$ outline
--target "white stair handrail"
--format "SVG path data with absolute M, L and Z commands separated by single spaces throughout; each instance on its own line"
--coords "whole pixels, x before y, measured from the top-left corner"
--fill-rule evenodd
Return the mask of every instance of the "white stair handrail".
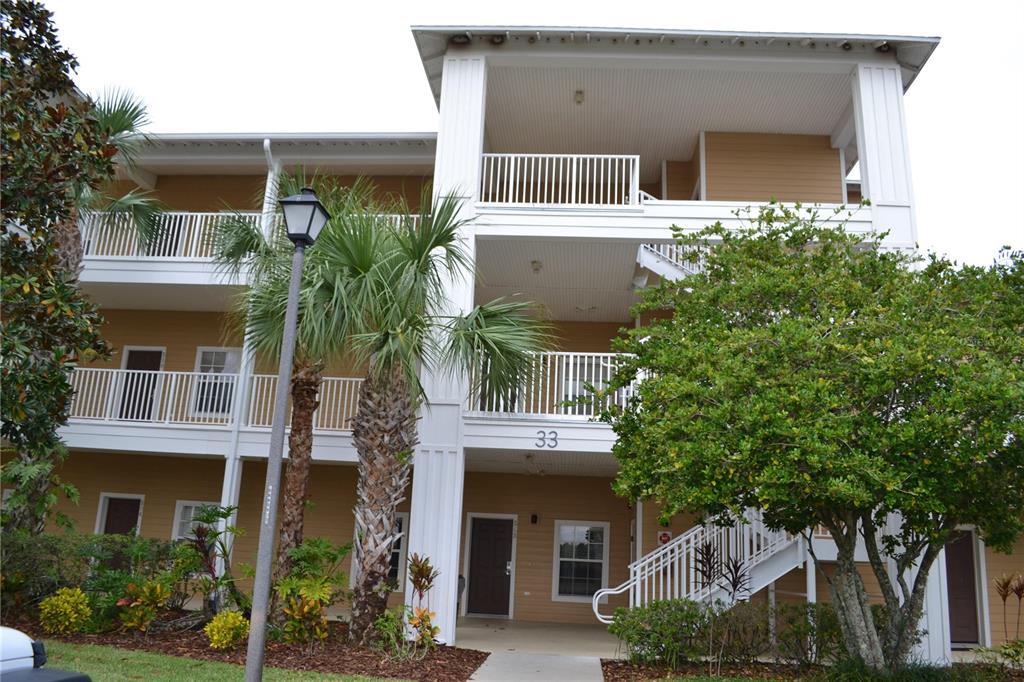
M 749 510 L 733 526 L 720 526 L 712 524 L 696 526 L 629 564 L 629 578 L 618 586 L 597 591 L 593 596 L 592 608 L 598 620 L 606 624 L 612 622 L 612 617 L 601 613 L 598 606 L 610 596 L 629 592 L 629 607 L 642 606 L 652 601 L 667 599 L 690 599 L 696 601 L 708 599 L 720 588 L 720 584 L 703 582 L 699 574 L 697 557 L 700 547 L 709 543 L 715 548 L 719 564 L 738 557 L 748 571 L 794 541 L 788 533 L 769 529 L 764 525 L 761 511 Z

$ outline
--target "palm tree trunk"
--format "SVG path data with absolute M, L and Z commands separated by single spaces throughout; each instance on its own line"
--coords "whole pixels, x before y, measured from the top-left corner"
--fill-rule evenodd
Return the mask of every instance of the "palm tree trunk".
M 287 575 L 291 567 L 290 550 L 298 546 L 303 540 L 304 514 L 308 496 L 308 486 L 311 469 L 311 455 L 313 440 L 313 415 L 319 404 L 318 396 L 323 377 L 321 365 L 298 367 L 291 380 L 292 413 L 289 440 L 289 456 L 283 491 L 282 513 L 275 576 L 277 580 Z
M 355 509 L 355 523 L 357 534 L 355 567 L 358 577 L 353 596 L 350 626 L 350 641 L 363 645 L 371 643 L 375 636 L 373 623 L 385 609 L 391 588 L 388 582 L 388 571 L 392 546 L 395 542 L 396 507 L 404 500 L 409 479 L 412 453 L 418 442 L 416 407 L 403 374 L 396 368 L 380 376 L 369 375 L 361 385 L 353 435 L 358 456 L 357 501 Z

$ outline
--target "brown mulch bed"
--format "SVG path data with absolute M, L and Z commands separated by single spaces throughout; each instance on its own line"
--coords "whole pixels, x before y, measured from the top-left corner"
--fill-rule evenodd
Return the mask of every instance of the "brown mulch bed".
M 265 662 L 267 666 L 295 670 L 417 680 L 421 682 L 466 682 L 490 654 L 481 651 L 445 646 L 441 646 L 420 660 L 393 661 L 378 649 L 351 646 L 346 642 L 347 626 L 340 623 L 331 623 L 331 634 L 324 645 L 315 647 L 311 655 L 306 646 L 267 641 Z M 207 638 L 200 630 L 169 633 L 153 633 L 143 636 L 117 632 L 56 637 L 44 634 L 36 623 L 20 622 L 12 625 L 38 639 L 56 639 L 77 644 L 92 644 L 147 651 L 182 657 L 238 664 L 245 663 L 245 645 L 223 652 L 210 649 Z
M 690 676 L 708 676 L 708 667 L 707 663 L 696 663 L 684 664 L 675 670 L 662 666 L 634 664 L 623 660 L 603 659 L 601 663 L 605 682 L 628 682 L 673 679 Z M 747 665 L 722 665 L 720 677 L 743 677 L 762 680 L 804 680 L 815 672 L 787 665 L 763 663 L 756 663 Z

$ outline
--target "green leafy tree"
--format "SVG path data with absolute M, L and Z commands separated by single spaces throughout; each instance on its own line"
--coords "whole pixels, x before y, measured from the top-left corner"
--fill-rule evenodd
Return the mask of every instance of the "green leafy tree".
M 70 371 L 77 360 L 109 352 L 98 331 L 101 319 L 95 307 L 77 290 L 76 275 L 64 268 L 58 230 L 52 229 L 72 219 L 82 188 L 96 189 L 113 174 L 113 160 L 118 150 L 107 142 L 90 103 L 77 95 L 69 75 L 77 62 L 59 43 L 48 12 L 38 3 L 4 0 L 0 5 L 0 74 L 2 78 L 2 168 L 0 172 L 0 231 L 2 318 L 2 437 L 13 452 L 3 466 L 2 481 L 15 490 L 4 508 L 3 527 L 38 533 L 61 490 L 74 497 L 74 489 L 60 480 L 56 467 L 67 454 L 56 433 L 66 420 L 71 396 Z
M 155 235 L 160 204 L 147 193 L 136 191 L 113 197 L 106 190 L 114 176 L 114 160 L 130 166 L 144 138 L 137 134 L 146 121 L 145 107 L 129 93 L 114 90 L 95 102 L 78 93 L 69 75 L 78 63 L 59 43 L 49 12 L 36 2 L 3 0 L 0 4 L 0 69 L 2 73 L 2 178 L 0 182 L 0 208 L 2 212 L 3 436 L 15 454 L 3 467 L 3 482 L 15 488 L 3 515 L 5 528 L 39 533 L 61 490 L 75 499 L 73 487 L 61 481 L 55 470 L 67 454 L 56 433 L 66 420 L 71 396 L 70 373 L 78 361 L 110 352 L 99 335 L 100 315 L 76 287 L 83 253 L 78 217 L 81 211 L 103 211 L 101 220 L 126 222 L 146 245 Z
M 718 224 L 678 239 L 695 254 L 708 253 L 703 273 L 645 292 L 639 312 L 668 310 L 671 314 L 632 331 L 617 349 L 631 353 L 616 374 L 611 390 L 643 377 L 626 408 L 603 413 L 619 437 L 614 450 L 622 468 L 614 486 L 620 495 L 657 499 L 667 516 L 684 511 L 720 519 L 748 508 L 762 509 L 768 525 L 799 534 L 819 525 L 827 529 L 838 548 L 837 571 L 827 579 L 849 654 L 875 669 L 901 666 L 916 642 L 929 570 L 959 524 L 974 524 L 990 547 L 1007 550 L 1024 529 L 1024 367 L 1024 256 L 1015 252 L 989 267 L 957 267 L 939 257 L 925 260 L 885 249 L 844 231 L 842 223 L 828 227 L 814 211 L 770 204 L 757 213 L 748 227 L 730 232 Z M 865 544 L 885 601 L 886 615 L 876 627 L 853 553 L 859 537 Z M 897 580 L 888 577 L 887 558 L 895 562 Z

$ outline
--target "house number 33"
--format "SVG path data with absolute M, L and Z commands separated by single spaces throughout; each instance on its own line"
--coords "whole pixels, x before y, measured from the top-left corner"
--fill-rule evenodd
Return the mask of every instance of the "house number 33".
M 553 430 L 549 431 L 539 430 L 537 433 L 537 439 L 535 442 L 535 448 L 556 448 L 558 445 L 558 432 Z

